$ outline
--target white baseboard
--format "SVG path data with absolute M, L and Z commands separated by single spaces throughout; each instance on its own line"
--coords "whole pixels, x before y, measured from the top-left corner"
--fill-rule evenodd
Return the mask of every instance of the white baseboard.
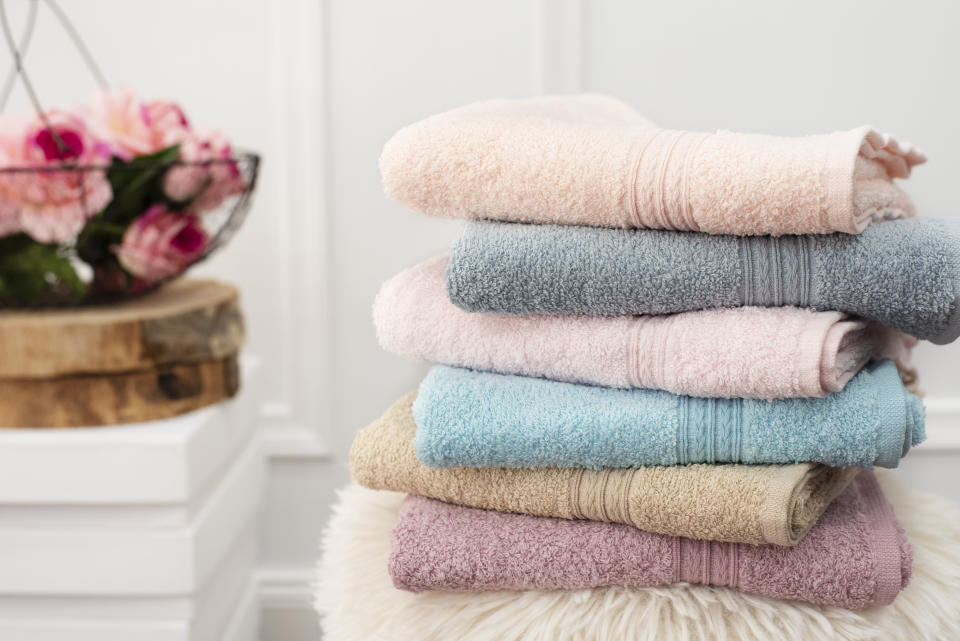
M 314 568 L 261 568 L 257 573 L 257 579 L 260 614 L 260 641 L 317 641 L 321 636 L 319 621 L 314 609 L 313 600 Z
M 260 636 L 260 612 L 261 608 L 258 596 L 258 584 L 254 579 L 247 587 L 241 596 L 238 604 L 222 636 L 222 641 L 257 641 Z

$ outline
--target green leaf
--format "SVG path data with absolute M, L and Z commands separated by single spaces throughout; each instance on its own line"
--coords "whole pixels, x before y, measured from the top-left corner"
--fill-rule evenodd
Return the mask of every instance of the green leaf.
M 119 223 L 113 223 L 106 220 L 100 215 L 89 220 L 81 232 L 77 240 L 76 247 L 79 258 L 92 265 L 97 264 L 112 257 L 113 253 L 111 248 L 122 243 L 123 235 L 128 225 Z
M 170 164 L 179 159 L 179 145 L 175 145 L 149 155 L 136 157 L 126 162 L 115 158 L 106 175 L 113 191 L 113 198 L 101 214 L 107 220 L 111 222 L 129 223 L 144 212 L 151 203 L 163 200 L 162 179 Z
M 16 304 L 28 304 L 40 302 L 45 299 L 55 298 L 76 301 L 82 298 L 85 292 L 85 285 L 78 275 L 67 257 L 62 254 L 57 245 L 41 244 L 25 234 L 15 234 L 0 239 L 0 300 Z
M 180 144 L 175 144 L 151 154 L 134 157 L 128 164 L 137 165 L 167 165 L 178 160 L 180 152 Z
M 77 253 L 80 258 L 91 265 L 97 265 L 110 260 L 113 255 L 111 247 L 120 243 L 124 232 L 131 222 L 141 215 L 153 204 L 166 201 L 163 191 L 162 180 L 171 163 L 178 161 L 180 150 L 179 145 L 174 145 L 149 155 L 139 156 L 126 162 L 115 157 L 106 173 L 114 196 L 105 209 L 88 221 L 76 243 Z

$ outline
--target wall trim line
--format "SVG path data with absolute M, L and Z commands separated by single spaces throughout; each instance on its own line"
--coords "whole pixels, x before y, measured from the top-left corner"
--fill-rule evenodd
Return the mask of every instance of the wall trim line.
M 256 576 L 257 588 L 262 609 L 306 609 L 313 610 L 315 575 L 314 568 L 292 567 L 262 567 L 257 569 Z

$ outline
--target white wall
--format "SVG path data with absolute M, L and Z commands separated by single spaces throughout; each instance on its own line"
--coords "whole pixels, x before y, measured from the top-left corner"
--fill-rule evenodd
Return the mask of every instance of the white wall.
M 782 3 L 759 0 L 725 3 L 697 0 L 658 3 L 621 0 L 284 0 L 188 1 L 62 0 L 111 78 L 154 96 L 179 98 L 197 122 L 215 124 L 265 156 L 263 180 L 249 223 L 226 252 L 202 270 L 241 284 L 250 323 L 250 349 L 266 359 L 269 402 L 262 412 L 273 454 L 269 504 L 263 527 L 262 560 L 270 639 L 294 639 L 295 629 L 308 629 L 313 620 L 302 612 L 319 529 L 333 488 L 347 479 L 343 459 L 352 434 L 417 382 L 424 369 L 378 350 L 368 316 L 378 284 L 401 268 L 442 249 L 457 232 L 457 224 L 413 215 L 382 197 L 376 162 L 382 143 L 399 127 L 432 113 L 478 99 L 588 90 L 615 93 L 664 126 L 708 130 L 720 128 L 781 134 L 819 133 L 869 123 L 916 143 L 929 153 L 931 164 L 919 168 L 907 185 L 924 216 L 958 216 L 952 190 L 960 132 L 958 5 L 934 0 Z M 960 431 L 960 345 L 923 348 L 917 352 L 923 386 L 933 398 L 931 440 L 908 458 L 904 471 L 918 484 L 960 498 L 956 431 Z M 53 105 L 91 87 L 56 25 L 43 19 L 28 59 L 41 94 Z

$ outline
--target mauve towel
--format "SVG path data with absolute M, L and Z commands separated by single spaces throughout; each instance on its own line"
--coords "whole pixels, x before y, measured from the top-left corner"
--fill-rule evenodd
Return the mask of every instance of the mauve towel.
M 626 525 L 510 514 L 453 505 L 422 497 L 407 496 L 391 535 L 392 549 L 388 569 L 396 587 L 412 591 L 463 591 L 576 589 L 606 586 L 656 586 L 682 582 L 727 586 L 749 593 L 854 609 L 891 603 L 910 578 L 913 552 L 872 472 L 860 474 L 797 546 L 789 547 L 699 541 L 648 533 Z
M 722 307 L 759 306 L 796 306 L 849 313 L 943 345 L 960 336 L 960 221 L 913 219 L 874 224 L 858 236 L 845 234 L 772 237 L 710 236 L 686 232 L 617 230 L 472 221 L 454 244 L 446 272 L 449 300 L 464 310 L 518 314 L 556 314 L 617 315 L 662 314 Z
M 354 480 L 368 488 L 406 492 L 473 507 L 554 517 L 627 523 L 645 530 L 689 538 L 784 545 L 792 545 L 802 538 L 830 503 L 849 483 L 861 468 L 838 468 L 815 464 L 777 465 L 695 465 L 594 470 L 567 468 L 430 468 L 418 460 L 413 445 L 416 429 L 411 408 L 415 395 L 411 394 L 397 401 L 385 414 L 357 434 L 349 454 Z
M 907 383 L 914 382 L 915 372 L 908 357 L 916 339 L 874 323 L 859 322 L 836 312 L 819 312 L 793 307 L 771 308 L 749 307 L 698 311 L 665 316 L 617 317 L 468 313 L 453 305 L 446 296 L 444 273 L 448 258 L 443 254 L 401 272 L 383 285 L 374 304 L 373 315 L 380 344 L 389 351 L 412 358 L 482 370 L 622 388 L 648 388 L 701 397 L 779 398 L 820 396 L 839 391 L 870 358 L 893 358 Z
M 910 448 L 924 440 L 924 409 L 921 401 L 904 387 L 892 361 L 881 361 L 862 370 L 843 391 L 824 398 L 774 400 L 697 398 L 656 390 L 624 390 L 477 371 L 440 365 L 434 366 L 420 385 L 413 410 L 417 428 L 415 447 L 419 460 L 432 467 L 582 467 L 595 469 L 682 465 L 693 463 L 821 463 L 834 466 L 895 467 Z
M 605 96 L 585 95 L 481 102 L 437 115 L 402 129 L 387 142 L 379 162 L 386 195 L 421 213 L 450 217 L 631 228 L 672 229 L 741 235 L 848 232 L 857 234 L 873 221 L 914 215 L 912 201 L 891 179 L 909 177 L 911 167 L 926 160 L 921 153 L 867 127 L 829 134 L 794 138 L 728 132 L 698 133 L 661 129 L 623 103 Z

